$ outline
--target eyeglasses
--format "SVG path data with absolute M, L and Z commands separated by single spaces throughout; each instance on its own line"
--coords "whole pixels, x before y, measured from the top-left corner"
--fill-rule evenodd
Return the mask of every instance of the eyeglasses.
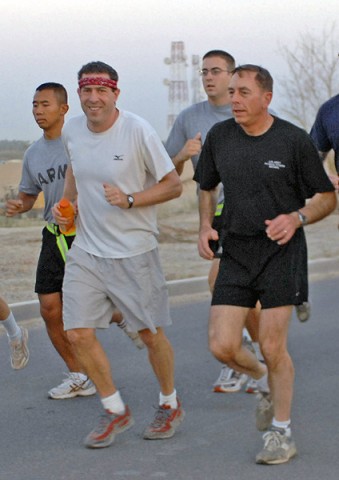
M 209 71 L 210 72 L 212 76 L 217 76 L 221 74 L 222 72 L 226 72 L 229 73 L 229 71 L 228 70 L 224 70 L 220 68 L 216 67 L 209 69 L 205 69 L 199 70 L 199 74 L 204 77 L 208 75 Z

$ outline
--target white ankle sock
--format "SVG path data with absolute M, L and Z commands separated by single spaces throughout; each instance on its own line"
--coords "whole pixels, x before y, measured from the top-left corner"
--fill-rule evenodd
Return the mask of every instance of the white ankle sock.
M 174 389 L 173 393 L 169 395 L 163 395 L 160 391 L 159 400 L 159 405 L 167 405 L 171 407 L 172 409 L 176 409 L 178 407 L 176 390 Z
M 70 372 L 70 374 L 72 374 L 76 376 L 82 381 L 86 381 L 88 378 L 89 377 L 85 374 L 81 372 Z
M 253 347 L 255 351 L 257 357 L 259 361 L 263 362 L 264 364 L 264 359 L 261 352 L 259 345 L 259 343 L 257 342 L 252 342 Z
M 286 430 L 285 431 L 287 436 L 289 436 L 291 435 L 291 431 L 290 424 L 291 423 L 290 419 L 282 422 L 278 421 L 273 417 L 272 424 L 272 426 Z
M 6 329 L 7 335 L 11 341 L 16 340 L 21 338 L 21 330 L 19 326 L 17 325 L 16 321 L 12 312 L 11 312 L 5 321 L 4 319 L 1 323 L 4 327 Z
M 269 393 L 270 391 L 268 384 L 268 376 L 267 372 L 264 376 L 257 380 L 257 383 L 259 391 L 265 393 Z
M 125 411 L 125 405 L 121 398 L 120 393 L 121 392 L 117 391 L 112 395 L 101 399 L 102 404 L 105 410 L 107 410 L 112 413 L 117 414 L 119 415 L 124 413 Z

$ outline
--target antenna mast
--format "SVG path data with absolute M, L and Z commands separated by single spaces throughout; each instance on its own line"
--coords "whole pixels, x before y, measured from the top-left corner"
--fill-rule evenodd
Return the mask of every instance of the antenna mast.
M 165 64 L 170 65 L 170 78 L 164 80 L 164 84 L 169 87 L 168 96 L 168 104 L 167 127 L 169 131 L 173 125 L 176 118 L 181 111 L 189 105 L 188 90 L 188 86 L 186 72 L 187 65 L 186 60 L 184 41 L 173 41 L 171 44 L 171 55 L 164 60 Z

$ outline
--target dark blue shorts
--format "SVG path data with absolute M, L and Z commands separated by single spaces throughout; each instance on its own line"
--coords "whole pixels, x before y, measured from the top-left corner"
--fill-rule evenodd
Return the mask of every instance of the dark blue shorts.
M 219 271 L 214 290 L 212 301 L 212 305 L 233 305 L 253 308 L 259 300 L 263 309 L 283 306 L 300 304 L 308 299 L 307 247 L 303 229 L 298 229 L 288 244 L 281 246 L 269 239 L 265 234 L 249 237 L 226 234 L 223 240 L 223 254 L 220 262 Z

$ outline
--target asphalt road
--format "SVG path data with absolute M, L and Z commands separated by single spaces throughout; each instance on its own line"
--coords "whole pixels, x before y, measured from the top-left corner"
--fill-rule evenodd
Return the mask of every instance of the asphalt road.
M 338 413 L 339 383 L 338 379 L 339 345 L 339 279 L 329 279 L 311 284 L 312 318 L 303 325 L 294 317 L 291 325 L 290 350 L 295 361 L 296 381 L 293 414 L 293 431 L 299 455 L 288 464 L 277 466 L 259 466 L 254 463 L 255 456 L 262 446 L 261 436 L 254 424 L 255 396 L 243 392 L 236 394 L 214 394 L 211 387 L 219 372 L 219 366 L 207 349 L 207 322 L 209 302 L 204 300 L 172 307 L 174 325 L 167 330 L 176 352 L 176 386 L 186 411 L 186 417 L 179 431 L 172 439 L 160 441 L 146 441 L 141 438 L 142 431 L 152 417 L 158 397 L 158 387 L 149 367 L 146 352 L 137 350 L 126 336 L 114 326 L 100 337 L 111 358 L 115 380 L 135 419 L 135 427 L 118 436 L 112 447 L 94 451 L 83 448 L 81 441 L 95 424 L 101 408 L 97 396 L 59 401 L 47 399 L 47 390 L 60 382 L 65 367 L 53 349 L 41 324 L 29 326 L 31 355 L 29 364 L 24 370 L 16 372 L 10 369 L 5 335 L 0 336 L 1 391 L 0 398 L 0 480 L 151 480 L 155 479 L 176 480 L 253 480 L 266 480 L 278 477 L 293 480 L 337 480 L 339 476 L 339 417 Z

